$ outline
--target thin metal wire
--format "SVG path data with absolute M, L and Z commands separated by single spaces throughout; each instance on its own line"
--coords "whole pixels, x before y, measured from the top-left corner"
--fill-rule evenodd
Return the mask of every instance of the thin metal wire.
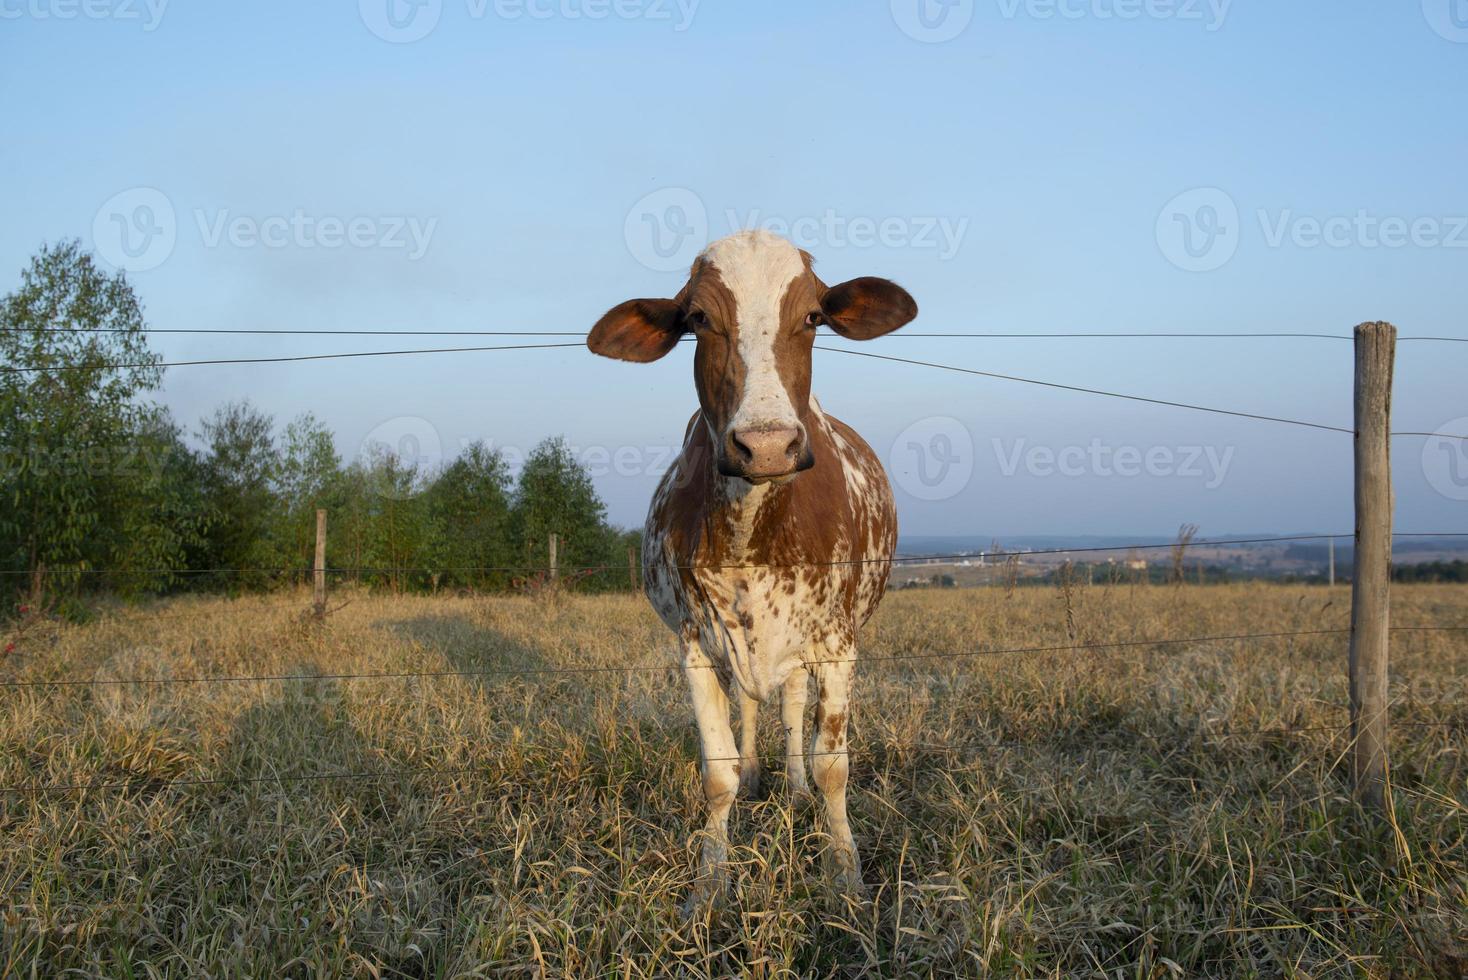
M 127 334 L 132 333 L 170 335 L 364 336 L 447 336 L 586 337 L 587 331 L 510 330 L 290 329 L 262 328 L 100 328 L 96 329 L 63 327 L 33 331 L 23 328 L 0 328 L 0 334 L 52 333 L 57 334 Z M 1108 332 L 930 332 L 903 330 L 886 335 L 893 338 L 958 339 L 1317 339 L 1349 342 L 1355 339 L 1351 335 L 1310 332 L 1192 332 L 1170 331 Z M 1451 342 L 1468 343 L 1468 338 L 1435 336 L 1405 336 L 1397 338 L 1399 342 Z M 838 333 L 822 330 L 819 335 L 840 338 Z
M 4 373 L 31 373 L 52 370 L 60 371 L 81 370 L 107 370 L 141 368 L 161 368 L 191 366 L 297 362 L 419 354 L 452 353 L 585 347 L 579 343 L 560 343 L 398 350 L 264 357 L 207 359 L 169 362 L 159 361 L 73 365 L 54 368 L 10 366 L 3 369 Z
M 680 570 L 729 570 L 767 568 L 835 567 L 887 563 L 898 565 L 939 563 L 985 557 L 997 560 L 1002 558 L 1170 549 L 1178 547 L 1178 542 L 1173 542 L 1063 548 L 1011 550 L 1002 548 L 947 554 L 848 559 L 825 562 L 757 563 L 673 566 Z M 215 568 L 193 569 L 150 568 L 138 569 L 42 569 L 41 574 L 63 576 L 79 574 L 154 575 L 257 574 L 282 576 L 311 574 L 314 569 L 303 566 L 291 568 Z M 548 572 L 550 566 L 543 564 L 496 566 L 346 566 L 325 568 L 325 573 L 339 575 L 364 574 L 403 574 L 521 572 Z M 1352 539 L 1354 533 L 1339 533 L 1224 539 L 1194 539 L 1185 546 L 1193 549 L 1271 543 Z M 558 567 L 559 572 L 626 572 L 625 563 Z M 1409 532 L 1393 532 L 1393 538 L 1465 538 L 1468 532 Z M 0 575 L 30 575 L 35 573 L 24 569 L 0 569 Z

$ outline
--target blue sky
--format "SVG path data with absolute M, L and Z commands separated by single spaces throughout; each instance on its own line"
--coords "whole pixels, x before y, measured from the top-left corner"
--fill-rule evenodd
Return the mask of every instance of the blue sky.
M 1460 122 L 1468 75 L 1468 1 L 1262 3 L 1246 0 L 900 0 L 788 3 L 712 0 L 376 0 L 228 5 L 152 0 L 0 0 L 0 80 L 6 99 L 0 287 L 7 288 L 40 242 L 77 235 L 104 258 L 130 266 L 153 327 L 581 331 L 622 298 L 675 293 L 688 248 L 754 221 L 797 230 L 827 282 L 873 273 L 903 282 L 923 309 L 911 332 L 1262 331 L 1345 333 L 1363 319 L 1393 319 L 1405 334 L 1468 337 L 1468 132 Z M 1150 406 L 818 351 L 814 387 L 826 409 L 858 427 L 894 471 L 904 531 L 915 534 L 1169 534 L 1187 520 L 1209 533 L 1351 529 L 1350 436 Z M 617 365 L 572 348 L 170 370 L 161 397 L 190 429 L 221 400 L 248 397 L 280 420 L 311 410 L 333 427 L 348 458 L 368 439 L 414 438 L 429 458 L 477 438 L 520 451 L 555 433 L 587 454 L 614 521 L 635 525 L 695 402 L 687 348 L 652 366 Z M 939 340 L 894 335 L 861 349 L 1045 380 L 1350 426 L 1351 345 L 1336 340 Z M 1468 345 L 1411 343 L 1398 352 L 1396 428 L 1468 431 Z M 1406 438 L 1395 443 L 1400 529 L 1467 531 L 1468 457 Z M 158 337 L 170 360 L 492 343 L 494 338 Z

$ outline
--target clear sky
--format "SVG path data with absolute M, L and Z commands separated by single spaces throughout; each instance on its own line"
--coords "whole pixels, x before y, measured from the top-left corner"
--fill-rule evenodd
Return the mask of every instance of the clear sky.
M 1345 333 L 1363 319 L 1392 319 L 1405 334 L 1468 337 L 1468 1 L 870 0 L 347 0 L 229 4 L 171 0 L 0 0 L 0 84 L 5 94 L 0 288 L 8 289 L 39 244 L 74 235 L 131 273 L 154 327 L 582 331 L 620 299 L 676 292 L 690 248 L 755 221 L 793 230 L 828 282 L 874 273 L 904 283 L 923 309 L 911 332 L 1266 331 Z M 1212 533 L 1351 529 L 1351 437 L 818 352 L 814 387 L 824 406 L 862 431 L 894 472 L 904 532 L 914 534 L 1169 534 L 1187 520 Z M 602 361 L 577 348 L 169 370 L 162 398 L 189 429 L 223 399 L 248 397 L 283 422 L 310 410 L 332 427 L 347 458 L 370 436 L 450 455 L 471 438 L 521 450 L 554 433 L 586 452 L 615 522 L 639 524 L 654 482 L 695 404 L 687 347 L 648 367 Z M 1350 426 L 1352 346 L 1331 340 L 1041 340 L 908 338 L 896 333 L 861 349 L 1044 380 Z M 1396 428 L 1468 431 L 1468 344 L 1411 344 L 1398 352 Z M 1468 530 L 1468 453 L 1404 438 L 1395 445 L 1401 530 Z M 494 343 L 495 339 L 163 335 L 154 346 L 173 360 Z

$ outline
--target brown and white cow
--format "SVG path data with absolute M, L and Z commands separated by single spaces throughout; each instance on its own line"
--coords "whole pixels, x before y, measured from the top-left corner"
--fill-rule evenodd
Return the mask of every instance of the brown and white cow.
M 862 277 L 829 288 L 812 272 L 810 256 L 778 236 L 754 230 L 716 241 L 694 262 L 688 282 L 675 298 L 628 300 L 604 314 L 587 339 L 592 352 L 642 363 L 661 358 L 687 333 L 695 337 L 694 372 L 700 408 L 689 423 L 680 456 L 660 484 L 646 522 L 643 567 L 645 591 L 662 620 L 676 633 L 702 746 L 702 778 L 709 809 L 697 900 L 723 889 L 729 813 L 737 792 L 757 787 L 756 716 L 758 705 L 782 691 L 788 785 L 792 794 L 809 797 L 802 730 L 810 676 L 819 691 L 809 765 L 824 802 L 837 870 L 846 889 L 860 891 L 862 874 L 846 810 L 848 700 L 858 632 L 884 593 L 897 538 L 895 509 L 888 480 L 875 453 L 850 427 L 823 412 L 811 392 L 812 344 L 821 324 L 849 339 L 872 339 L 908 323 L 918 312 L 911 296 L 889 280 Z M 738 747 L 731 730 L 730 699 L 737 700 L 742 720 Z

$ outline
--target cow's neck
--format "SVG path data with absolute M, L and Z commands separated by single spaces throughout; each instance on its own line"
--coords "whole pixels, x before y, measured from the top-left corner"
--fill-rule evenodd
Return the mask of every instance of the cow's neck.
M 801 485 L 801 475 L 786 483 L 752 484 L 745 480 L 719 474 L 711 453 L 708 462 L 714 469 L 715 508 L 712 515 L 725 535 L 726 549 L 731 560 L 759 562 L 765 559 L 755 542 L 756 523 L 767 529 L 786 520 Z M 811 411 L 805 425 L 810 438 L 817 444 L 823 442 L 825 422 L 818 405 L 812 397 Z

